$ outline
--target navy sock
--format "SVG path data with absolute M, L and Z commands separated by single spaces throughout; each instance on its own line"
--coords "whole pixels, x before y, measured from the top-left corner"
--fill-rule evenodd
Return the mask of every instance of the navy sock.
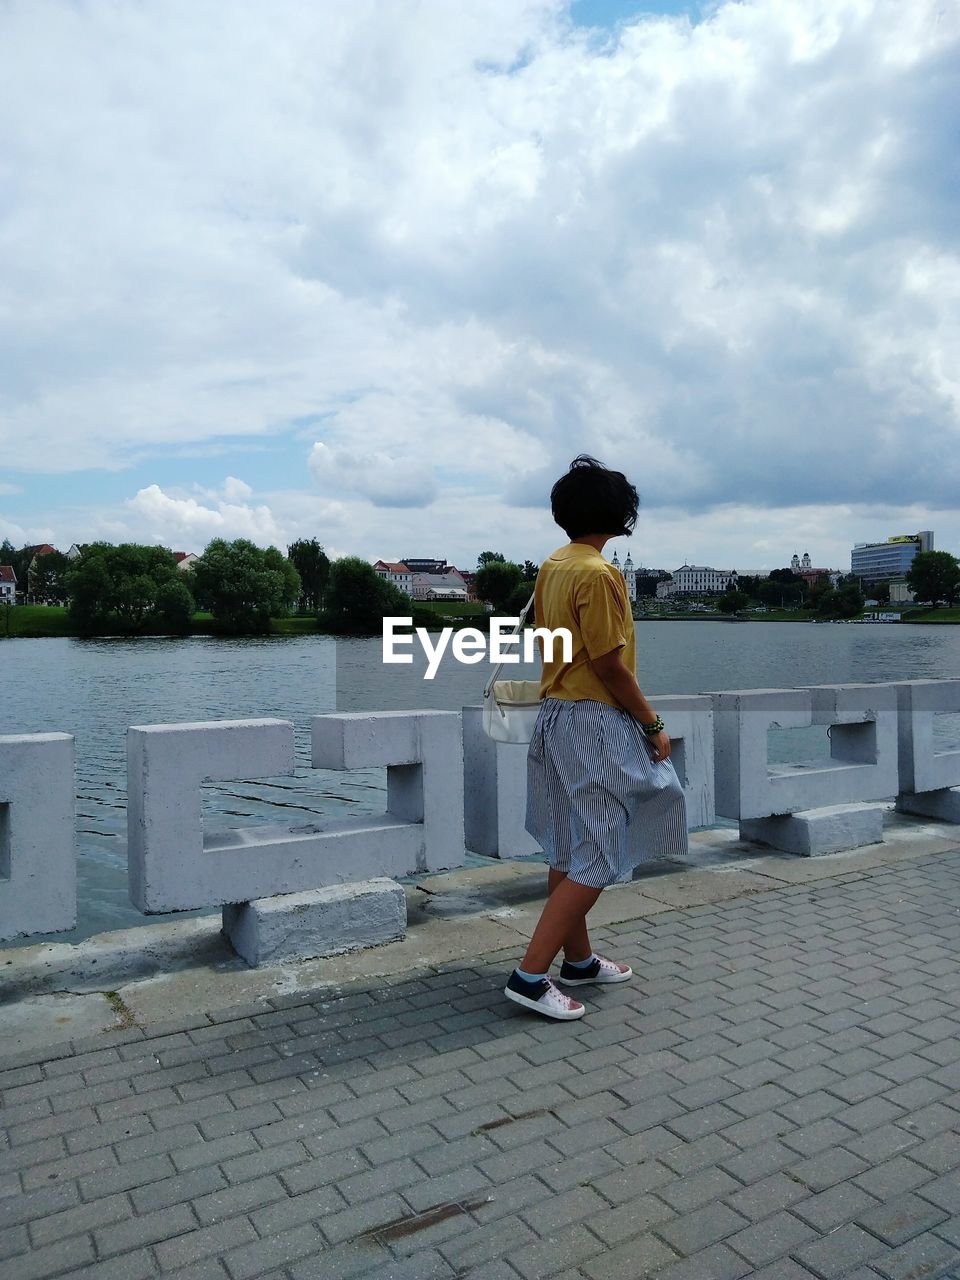
M 586 959 L 582 961 L 576 962 L 568 960 L 563 961 L 565 964 L 576 969 L 586 969 L 593 965 L 596 959 L 595 953 L 591 953 L 591 955 Z
M 517 968 L 515 971 L 516 975 L 526 982 L 533 984 L 537 983 L 546 978 L 547 974 L 532 974 Z

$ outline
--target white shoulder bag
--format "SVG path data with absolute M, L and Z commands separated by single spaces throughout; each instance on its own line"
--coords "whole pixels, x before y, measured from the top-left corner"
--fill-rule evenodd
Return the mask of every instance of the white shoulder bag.
M 499 676 L 504 664 L 500 663 L 493 672 L 483 692 L 482 721 L 485 732 L 496 741 L 521 744 L 530 742 L 540 709 L 540 680 L 500 680 Z M 532 593 L 512 634 L 519 635 L 534 601 Z

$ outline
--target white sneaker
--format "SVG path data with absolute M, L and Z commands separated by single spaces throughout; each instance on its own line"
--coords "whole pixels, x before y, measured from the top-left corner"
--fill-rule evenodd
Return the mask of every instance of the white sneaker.
M 632 976 L 632 969 L 627 965 L 620 965 L 602 956 L 595 956 L 594 963 L 586 968 L 578 968 L 564 961 L 561 968 L 558 980 L 565 985 L 606 984 L 628 981 Z
M 508 980 L 504 993 L 510 1000 L 541 1015 L 558 1020 L 571 1020 L 581 1018 L 586 1012 L 585 1006 L 562 993 L 550 978 L 545 978 L 536 984 L 529 983 L 518 977 L 514 971 Z

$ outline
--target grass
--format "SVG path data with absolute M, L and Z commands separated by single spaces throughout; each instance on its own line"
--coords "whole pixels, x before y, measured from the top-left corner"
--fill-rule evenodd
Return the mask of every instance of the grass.
M 901 615 L 901 621 L 915 623 L 960 623 L 960 605 L 942 606 L 935 609 L 928 608 L 914 609 L 916 608 L 904 609 Z M 898 606 L 890 606 L 895 609 Z
M 74 632 L 65 607 L 52 606 L 16 605 L 14 606 L 0 606 L 0 637 L 6 636 L 28 638 L 72 635 Z

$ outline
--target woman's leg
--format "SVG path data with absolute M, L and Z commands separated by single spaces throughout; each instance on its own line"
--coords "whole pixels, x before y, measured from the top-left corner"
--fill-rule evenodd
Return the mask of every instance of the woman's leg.
M 566 959 L 575 963 L 586 960 L 592 953 L 592 947 L 590 942 L 585 916 L 578 921 L 574 922 L 570 932 L 562 943 L 564 954 Z M 548 898 L 560 884 L 568 877 L 565 872 L 550 868 L 548 872 Z
M 553 885 L 520 967 L 525 973 L 546 973 L 568 939 L 577 940 L 586 935 L 585 917 L 600 896 L 602 889 L 581 885 L 563 875 Z M 590 953 L 589 947 L 580 959 L 586 958 Z

